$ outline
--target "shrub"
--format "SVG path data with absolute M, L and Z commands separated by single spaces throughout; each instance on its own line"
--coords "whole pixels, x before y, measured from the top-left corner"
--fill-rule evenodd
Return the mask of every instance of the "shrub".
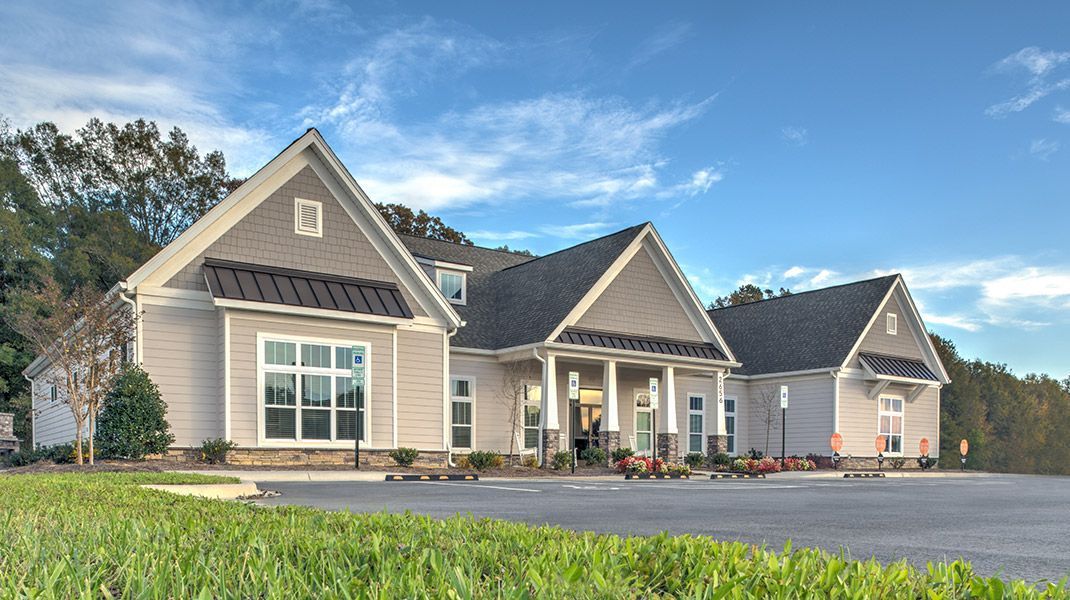
M 751 462 L 754 462 L 756 467 L 756 460 L 740 457 L 731 463 L 730 470 L 734 472 L 748 472 L 752 471 L 751 466 Z
M 905 465 L 906 461 L 902 458 L 894 458 L 890 460 L 890 464 L 892 468 L 898 470 L 902 469 Z
M 10 454 L 4 457 L 4 466 L 9 467 L 16 467 L 27 466 L 42 460 L 40 453 L 32 449 L 24 449 Z
M 528 455 L 523 457 L 522 462 L 522 466 L 528 468 L 538 468 L 538 458 L 534 455 Z
M 618 462 L 634 455 L 634 451 L 630 448 L 626 447 L 616 448 L 611 454 L 611 457 L 614 463 Z
M 456 458 L 456 464 L 457 468 L 464 469 L 471 469 L 472 467 L 467 455 L 463 455 Z
M 399 447 L 388 454 L 394 460 L 396 464 L 406 467 L 412 466 L 416 459 L 419 455 L 419 451 L 415 448 Z
M 688 454 L 685 458 L 685 463 L 691 468 L 697 468 L 703 465 L 706 459 L 706 458 L 702 453 L 698 452 L 693 452 Z
M 729 468 L 732 463 L 732 458 L 727 453 L 719 452 L 710 457 L 709 461 L 716 470 L 725 470 Z
M 551 467 L 555 470 L 562 470 L 570 468 L 572 461 L 572 456 L 570 451 L 558 451 L 553 455 Z
M 504 464 L 504 460 L 502 456 L 496 452 L 486 451 L 473 451 L 466 456 L 470 467 L 476 470 L 481 471 L 491 468 L 501 468 Z
M 917 462 L 921 469 L 930 469 L 935 467 L 939 459 L 932 458 L 927 456 L 918 457 Z
M 35 453 L 35 458 L 34 462 L 45 460 L 58 464 L 72 464 L 76 462 L 77 458 L 74 443 L 64 443 L 46 447 L 38 447 Z M 88 441 L 83 441 L 83 459 L 88 461 L 89 453 L 89 446 Z M 99 448 L 94 447 L 94 457 L 98 457 L 100 454 Z
M 115 379 L 112 388 L 104 398 L 103 407 L 98 419 L 95 441 L 102 457 L 111 458 L 142 459 L 145 455 L 164 453 L 175 438 L 169 431 L 169 425 L 165 418 L 167 406 L 162 399 L 158 388 L 143 369 L 135 365 L 126 367 Z
M 637 473 L 662 472 L 665 467 L 665 463 L 660 459 L 654 459 L 647 457 L 629 456 L 616 463 L 616 470 L 620 473 Z
M 784 460 L 783 469 L 785 471 L 812 471 L 816 469 L 816 465 L 812 460 L 798 457 L 789 457 Z
M 605 465 L 607 461 L 607 454 L 602 448 L 596 447 L 590 447 L 583 450 L 580 455 L 581 459 L 589 466 L 600 465 Z
M 222 464 L 226 462 L 227 453 L 237 446 L 234 442 L 221 438 L 216 439 L 207 439 L 203 441 L 200 450 L 200 461 L 209 464 Z
M 774 458 L 766 456 L 758 461 L 756 470 L 760 473 L 775 473 L 781 471 L 780 463 Z
M 764 456 L 764 452 L 754 449 L 756 448 L 751 448 L 748 453 L 747 456 L 752 459 L 757 460 L 761 460 Z

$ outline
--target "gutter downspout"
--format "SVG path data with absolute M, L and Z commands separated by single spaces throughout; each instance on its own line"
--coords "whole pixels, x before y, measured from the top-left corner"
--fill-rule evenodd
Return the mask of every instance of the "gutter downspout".
M 839 380 L 840 368 L 835 368 L 830 373 L 833 380 L 834 389 L 833 392 L 833 433 L 839 433 Z
M 128 290 L 126 282 L 124 281 L 118 283 L 120 290 L 117 295 L 121 300 L 130 306 L 134 316 L 135 322 L 135 330 L 132 361 L 135 365 L 139 364 L 140 352 L 139 353 L 141 324 L 138 309 L 137 302 L 127 296 Z
M 544 457 L 545 453 L 543 447 L 544 431 L 543 429 L 544 415 L 540 415 L 539 439 L 538 446 L 538 464 L 540 468 L 544 466 Z M 542 364 L 542 369 L 545 374 L 547 368 L 545 359 L 539 355 L 537 348 L 532 348 L 533 355 L 536 360 Z M 540 394 L 544 395 L 547 390 L 541 390 Z M 544 385 L 545 377 L 544 377 L 541 385 Z
M 36 423 L 34 405 L 36 399 L 35 388 L 35 380 L 23 373 L 23 377 L 31 384 L 31 403 L 30 407 L 31 425 L 31 429 L 29 441 L 30 443 L 29 447 L 31 450 L 36 448 L 35 439 L 35 435 Z

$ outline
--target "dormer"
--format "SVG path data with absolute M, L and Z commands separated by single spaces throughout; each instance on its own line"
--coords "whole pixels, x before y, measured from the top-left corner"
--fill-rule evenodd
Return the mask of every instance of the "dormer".
M 441 293 L 453 305 L 467 305 L 467 283 L 468 273 L 472 272 L 473 267 L 469 265 L 438 260 L 420 256 L 416 256 L 416 260 L 436 284 Z

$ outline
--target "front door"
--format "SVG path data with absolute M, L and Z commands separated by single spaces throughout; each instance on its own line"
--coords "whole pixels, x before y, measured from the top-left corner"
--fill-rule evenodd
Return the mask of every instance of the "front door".
M 574 405 L 573 414 L 574 447 L 579 451 L 599 445 L 599 437 L 602 409 L 602 391 L 595 389 L 580 389 L 580 400 Z

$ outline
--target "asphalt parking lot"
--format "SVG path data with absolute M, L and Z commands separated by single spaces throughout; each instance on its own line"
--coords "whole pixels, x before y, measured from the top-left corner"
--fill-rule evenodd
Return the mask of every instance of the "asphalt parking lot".
M 262 501 L 265 505 L 298 504 L 334 510 L 412 512 L 438 517 L 462 514 L 616 534 L 697 534 L 780 547 L 790 538 L 795 546 L 818 546 L 834 552 L 843 548 L 854 558 L 875 557 L 885 562 L 906 558 L 922 568 L 928 560 L 967 558 L 981 574 L 1033 580 L 1056 580 L 1070 572 L 1070 553 L 1065 548 L 1070 535 L 1070 478 L 1030 476 L 989 476 L 984 478 L 823 479 L 731 481 L 615 481 L 579 479 L 519 479 L 472 482 L 419 482 L 261 483 L 260 488 L 280 491 L 282 496 Z

